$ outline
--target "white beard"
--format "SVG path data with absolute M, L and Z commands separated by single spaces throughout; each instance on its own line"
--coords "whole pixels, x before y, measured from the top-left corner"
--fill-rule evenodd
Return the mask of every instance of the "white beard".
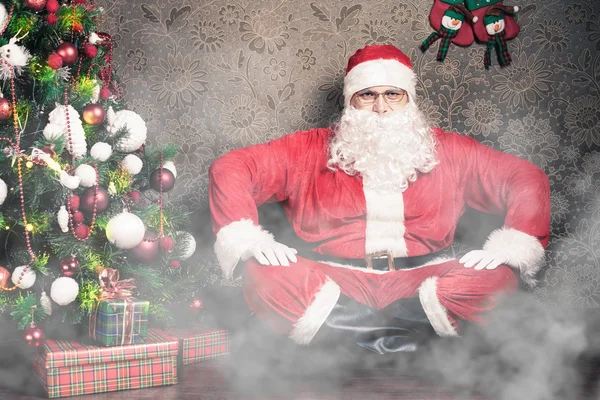
M 409 182 L 414 182 L 417 178 L 418 173 L 428 173 L 437 163 L 435 156 L 435 142 L 432 132 L 421 113 L 413 103 L 409 103 L 401 110 L 380 114 L 370 111 L 358 110 L 353 107 L 346 108 L 339 123 L 335 128 L 335 134 L 330 145 L 330 158 L 327 165 L 331 169 L 339 168 L 350 175 L 360 174 L 366 187 L 379 192 L 391 192 L 404 191 L 408 188 Z

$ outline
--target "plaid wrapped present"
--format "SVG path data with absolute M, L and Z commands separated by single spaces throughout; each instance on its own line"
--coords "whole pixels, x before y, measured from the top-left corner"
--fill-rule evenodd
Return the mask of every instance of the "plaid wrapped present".
M 200 325 L 191 328 L 179 329 L 175 328 L 167 329 L 166 334 L 180 339 L 180 359 L 182 364 L 186 365 L 212 359 L 221 356 L 228 355 L 230 350 L 230 342 L 227 330 L 199 324 Z
M 140 300 L 131 296 L 135 287 L 135 281 L 131 279 L 119 281 L 119 270 L 104 267 L 99 276 L 102 292 L 101 297 L 90 316 L 89 329 L 90 337 L 103 345 L 110 346 L 145 343 L 148 329 L 148 320 L 149 302 Z
M 143 344 L 112 347 L 104 347 L 71 341 L 48 340 L 33 361 L 34 373 L 38 378 L 50 398 L 61 397 L 175 384 L 177 383 L 177 359 L 179 343 L 177 339 L 157 330 L 149 329 L 147 343 Z

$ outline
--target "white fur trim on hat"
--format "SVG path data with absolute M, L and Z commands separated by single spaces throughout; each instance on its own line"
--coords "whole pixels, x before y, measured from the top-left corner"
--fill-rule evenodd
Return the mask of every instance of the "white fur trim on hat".
M 377 60 L 365 61 L 352 68 L 345 78 L 344 83 L 344 101 L 345 107 L 349 106 L 352 96 L 358 91 L 375 86 L 394 86 L 406 90 L 409 95 L 409 101 L 415 102 L 416 88 L 416 76 L 413 70 L 400 62 L 392 59 L 379 59 Z

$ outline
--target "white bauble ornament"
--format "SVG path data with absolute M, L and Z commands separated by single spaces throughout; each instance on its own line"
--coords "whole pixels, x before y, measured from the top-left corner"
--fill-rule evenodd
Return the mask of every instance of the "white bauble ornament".
M 163 168 L 168 170 L 172 172 L 174 176 L 174 178 L 177 178 L 177 171 L 174 163 L 172 162 L 174 161 L 167 161 L 163 164 Z
M 79 184 L 83 187 L 90 187 L 95 185 L 97 177 L 95 169 L 91 166 L 86 164 L 80 164 L 75 170 L 75 175 L 81 179 Z
M 48 124 L 44 127 L 43 134 L 45 138 L 51 141 L 67 135 L 67 128 L 70 126 L 71 140 L 65 137 L 65 147 L 69 153 L 78 157 L 84 157 L 87 153 L 87 145 L 85 137 L 85 132 L 82 125 L 79 113 L 71 105 L 67 106 L 57 104 L 54 110 L 49 113 L 48 120 Z M 69 125 L 67 126 L 66 111 L 68 110 L 69 116 Z
M 119 151 L 128 153 L 137 150 L 145 143 L 147 135 L 147 128 L 143 119 L 135 112 L 128 110 L 122 110 L 115 113 L 111 106 L 107 112 L 107 130 L 110 135 L 115 135 L 120 129 L 127 129 L 127 133 L 115 143 L 115 149 Z
M 5 28 L 8 21 L 8 14 L 5 6 L 1 3 L 0 4 L 0 31 L 4 32 L 4 28 Z
M 109 242 L 122 249 L 130 249 L 141 243 L 144 238 L 145 232 L 145 227 L 141 219 L 135 215 L 126 211 L 125 211 L 110 219 L 106 227 L 106 235 Z
M 69 304 L 75 300 L 78 294 L 79 290 L 79 286 L 77 282 L 72 278 L 68 277 L 60 277 L 55 280 L 51 285 L 50 296 L 53 301 L 59 305 L 64 306 Z
M 190 233 L 183 231 L 177 231 L 177 241 L 185 243 L 185 247 L 183 248 L 182 253 L 180 257 L 181 261 L 191 257 L 194 253 L 196 249 L 196 242 L 194 238 Z
M 108 143 L 100 142 L 96 142 L 92 147 L 90 151 L 90 155 L 96 160 L 102 162 L 106 161 L 112 154 L 112 147 Z
M 1 178 L 0 180 L 0 204 L 1 206 L 4 202 L 7 196 L 8 189 L 6 184 Z
M 21 278 L 21 275 L 26 266 L 18 266 L 13 272 L 11 278 L 12 282 L 17 286 L 22 289 L 27 289 L 33 286 L 36 280 L 36 274 L 30 267 L 26 267 L 28 268 Z
M 50 299 L 44 290 L 41 295 L 40 301 L 41 307 L 44 313 L 49 316 L 52 314 L 52 307 Z
M 136 175 L 137 174 L 142 170 L 143 164 L 142 160 L 137 156 L 132 154 L 128 154 L 130 155 L 125 156 L 121 164 L 122 164 L 123 168 L 130 174 L 132 175 Z
M 62 232 L 64 233 L 68 232 L 69 228 L 69 215 L 67 210 L 65 206 L 63 205 L 62 205 L 57 215 L 57 221 L 60 227 Z

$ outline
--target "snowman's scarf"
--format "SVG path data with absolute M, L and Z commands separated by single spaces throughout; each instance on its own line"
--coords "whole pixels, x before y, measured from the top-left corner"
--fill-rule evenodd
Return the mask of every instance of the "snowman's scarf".
M 489 69 L 491 65 L 491 55 L 495 47 L 496 49 L 498 59 L 500 66 L 504 67 L 509 65 L 512 60 L 508 50 L 506 39 L 506 33 L 504 30 L 494 35 L 489 35 L 489 39 L 487 45 L 487 49 L 484 60 L 485 69 Z

